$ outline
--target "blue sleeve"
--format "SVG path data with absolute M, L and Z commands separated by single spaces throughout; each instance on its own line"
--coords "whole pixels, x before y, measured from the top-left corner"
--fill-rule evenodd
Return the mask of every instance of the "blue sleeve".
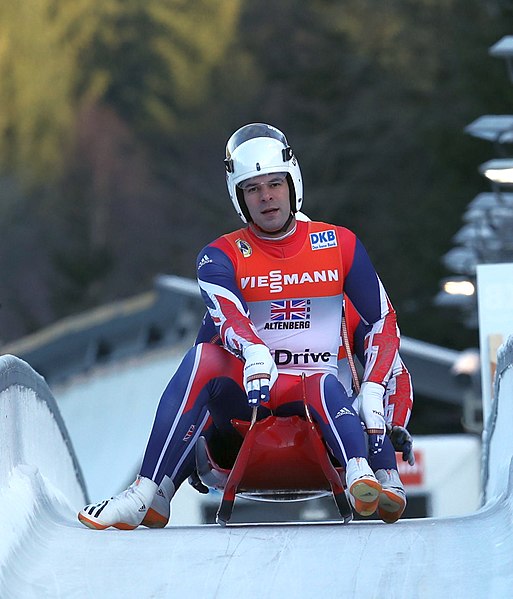
M 237 285 L 233 264 L 224 251 L 212 245 L 208 245 L 199 254 L 197 260 L 197 275 L 202 297 L 207 307 L 212 308 L 214 307 L 207 289 L 213 287 L 221 291 L 222 295 L 231 295 L 236 297 L 242 305 L 247 314 L 247 305 Z
M 220 338 L 218 332 L 208 311 L 207 311 L 204 316 L 194 344 L 195 345 L 202 343 L 212 343 L 221 344 Z
M 364 371 L 363 380 L 375 382 L 386 387 L 399 347 L 399 333 L 395 311 L 362 243 L 357 238 L 352 261 L 344 283 L 344 289 L 360 316 L 365 326 L 363 345 L 364 356 Z M 357 355 L 361 356 L 361 348 L 356 348 Z
M 198 282 L 203 299 L 213 322 L 220 336 L 222 344 L 236 355 L 242 355 L 245 347 L 255 344 L 263 343 L 249 317 L 248 307 L 237 284 L 234 265 L 226 253 L 214 243 L 208 246 L 200 253 L 197 263 Z
M 350 268 L 345 277 L 344 290 L 365 323 L 370 324 L 378 322 L 387 313 L 386 301 L 384 301 L 384 291 L 377 274 L 365 248 L 357 238 L 352 263 Z

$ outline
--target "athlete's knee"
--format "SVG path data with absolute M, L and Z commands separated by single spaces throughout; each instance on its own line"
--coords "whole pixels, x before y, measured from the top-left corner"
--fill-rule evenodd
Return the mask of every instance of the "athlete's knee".
M 336 376 L 332 374 L 328 374 L 323 377 L 323 382 L 325 393 L 348 399 L 348 396 L 344 387 Z
M 208 372 L 212 372 L 217 376 L 225 376 L 236 380 L 242 377 L 242 362 L 222 346 L 210 343 L 201 343 L 194 348 L 201 363 L 202 370 L 206 368 Z
M 334 402 L 338 404 L 342 402 L 346 405 L 351 405 L 351 402 L 344 387 L 340 382 L 337 377 L 331 374 L 313 375 L 308 390 L 308 400 L 312 400 L 316 403 L 325 403 L 327 406 Z

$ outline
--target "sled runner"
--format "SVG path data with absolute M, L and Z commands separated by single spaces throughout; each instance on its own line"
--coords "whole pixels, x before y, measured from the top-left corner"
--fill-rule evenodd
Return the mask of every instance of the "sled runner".
M 278 417 L 273 415 L 259 421 L 256 420 L 258 408 L 254 408 L 251 422 L 235 420 L 231 422 L 243 437 L 242 444 L 231 468 L 223 468 L 217 464 L 204 437 L 200 437 L 196 444 L 196 461 L 198 477 L 205 486 L 224 491 L 216 518 L 217 523 L 224 526 L 230 521 L 236 496 L 265 501 L 296 501 L 318 498 L 332 494 L 344 524 L 351 521 L 353 516 L 342 481 L 345 477 L 344 469 L 333 464 L 315 423 L 311 418 L 307 405 L 304 400 L 305 416 Z

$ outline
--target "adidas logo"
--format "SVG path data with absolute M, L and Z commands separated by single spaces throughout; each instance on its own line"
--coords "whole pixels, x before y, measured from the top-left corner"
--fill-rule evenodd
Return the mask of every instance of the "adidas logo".
M 146 512 L 146 508 L 145 504 L 142 504 L 138 511 L 141 512 Z
M 344 415 L 353 415 L 353 413 L 349 408 L 345 407 L 340 410 L 337 413 L 335 417 L 336 418 L 338 418 Z
M 207 254 L 205 254 L 201 259 L 198 265 L 198 269 L 199 269 L 206 264 L 211 263 L 212 263 L 212 259 L 209 258 Z

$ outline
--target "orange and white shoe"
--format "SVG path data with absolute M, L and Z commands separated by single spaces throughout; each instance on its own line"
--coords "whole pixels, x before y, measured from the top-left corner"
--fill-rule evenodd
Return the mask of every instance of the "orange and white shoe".
M 126 490 L 108 500 L 85 506 L 78 514 L 79 521 L 89 528 L 100 530 L 112 527 L 124 530 L 131 530 L 140 525 L 145 517 L 157 491 L 157 483 L 147 478 L 139 476 L 133 484 Z
M 378 514 L 381 520 L 387 523 L 393 523 L 397 521 L 403 513 L 407 504 L 405 491 L 397 470 L 393 469 L 380 469 L 376 471 L 376 477 L 383 487 L 379 497 L 378 508 Z
M 362 457 L 356 457 L 349 460 L 346 466 L 346 485 L 349 492 L 350 500 L 356 512 L 363 516 L 370 516 L 377 510 L 380 495 L 382 488 L 380 483 L 376 478 L 369 465 L 366 459 Z
M 171 512 L 170 502 L 175 492 L 175 487 L 170 478 L 166 475 L 157 490 L 150 507 L 141 523 L 144 526 L 151 528 L 163 528 L 168 524 Z

